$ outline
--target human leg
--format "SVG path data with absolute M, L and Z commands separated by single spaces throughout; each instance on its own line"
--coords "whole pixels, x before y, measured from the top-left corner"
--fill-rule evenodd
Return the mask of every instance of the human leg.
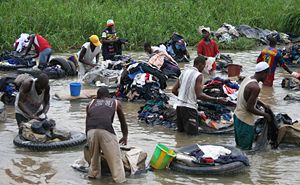
M 39 66 L 41 67 L 45 67 L 47 64 L 50 58 L 52 51 L 52 49 L 51 48 L 47 48 L 45 49 L 40 53 L 39 60 Z
M 114 182 L 121 183 L 126 181 L 125 175 L 125 171 L 124 166 L 122 161 L 120 147 L 117 138 L 117 136 L 105 130 L 102 130 L 101 128 L 101 141 L 100 139 L 101 147 L 102 151 L 110 169 Z
M 89 166 L 88 176 L 91 178 L 95 178 L 100 174 L 101 166 L 99 166 L 99 157 L 101 149 L 100 148 L 101 146 L 99 140 L 100 135 L 98 129 L 91 129 L 93 130 L 89 130 L 87 134 L 87 140 L 89 149 L 88 156 L 85 150 L 85 157 L 88 162 L 90 162 L 90 168 Z

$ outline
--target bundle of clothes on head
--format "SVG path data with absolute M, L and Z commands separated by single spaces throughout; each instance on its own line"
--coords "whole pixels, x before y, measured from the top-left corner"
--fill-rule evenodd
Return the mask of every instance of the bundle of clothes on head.
M 235 162 L 241 162 L 245 164 L 247 166 L 249 166 L 249 162 L 248 158 L 244 155 L 238 153 L 234 153 L 230 150 L 222 146 L 210 145 L 201 145 L 197 144 L 198 148 L 187 154 L 185 153 L 177 153 L 176 160 L 177 161 L 191 167 L 202 166 L 211 166 L 227 164 Z
M 143 62 L 138 63 L 136 62 L 131 64 L 122 72 L 119 86 L 116 93 L 117 98 L 126 99 L 132 101 L 139 99 L 148 100 L 152 99 L 155 94 L 155 90 L 162 90 L 166 88 L 166 84 L 167 78 L 159 69 L 147 63 Z
M 161 125 L 167 128 L 176 128 L 176 110 L 169 104 L 168 103 L 169 98 L 168 97 L 164 92 L 156 91 L 156 95 L 151 99 L 146 102 L 144 106 L 142 106 L 138 112 L 139 114 L 138 116 L 139 120 L 143 121 L 147 124 L 153 126 L 157 125 Z

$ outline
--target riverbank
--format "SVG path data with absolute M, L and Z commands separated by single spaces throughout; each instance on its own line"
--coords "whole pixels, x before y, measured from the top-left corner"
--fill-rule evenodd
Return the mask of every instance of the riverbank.
M 49 40 L 54 48 L 55 52 L 65 52 L 71 49 L 79 49 L 81 46 L 91 34 L 95 34 L 100 35 L 105 26 L 106 20 L 112 18 L 115 20 L 116 26 L 119 36 L 130 40 L 125 50 L 142 50 L 143 42 L 150 41 L 155 44 L 167 41 L 173 32 L 181 33 L 186 39 L 190 46 L 195 46 L 200 39 L 197 29 L 199 25 L 211 26 L 212 30 L 217 30 L 224 22 L 236 25 L 245 24 L 271 30 L 276 30 L 281 32 L 296 33 L 300 33 L 300 22 L 298 21 L 300 16 L 300 6 L 297 0 L 275 1 L 246 0 L 242 1 L 235 0 L 231 1 L 215 0 L 191 1 L 173 1 L 169 0 L 159 1 L 148 1 L 144 0 L 126 1 L 104 1 L 100 2 L 95 0 L 85 1 L 78 0 L 68 1 L 42 0 L 26 0 L 22 1 L 12 0 L 10 1 L 1 1 L 0 6 L 0 29 L 1 33 L 0 38 L 0 50 L 11 49 L 15 40 L 22 32 L 33 33 L 39 33 Z M 231 44 L 220 45 L 220 49 L 238 49 L 240 50 L 253 48 L 256 44 L 256 41 L 243 38 Z

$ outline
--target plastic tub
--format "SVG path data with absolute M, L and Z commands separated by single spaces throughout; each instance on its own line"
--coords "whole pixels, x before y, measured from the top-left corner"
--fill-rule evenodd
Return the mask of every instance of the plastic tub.
M 154 152 L 151 159 L 150 164 L 152 168 L 157 169 L 163 169 L 167 167 L 176 155 L 176 153 L 175 152 L 164 145 L 162 144 L 157 144 Z
M 81 86 L 82 85 L 78 82 L 74 82 L 70 83 L 70 95 L 73 96 L 80 96 Z
M 240 76 L 240 74 L 242 66 L 237 64 L 228 64 L 227 69 L 228 67 L 228 77 L 231 77 Z

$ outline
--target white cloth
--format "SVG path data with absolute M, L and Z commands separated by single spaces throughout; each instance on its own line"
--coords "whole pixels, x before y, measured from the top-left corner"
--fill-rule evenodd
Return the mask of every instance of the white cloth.
M 207 57 L 206 64 L 203 70 L 203 73 L 209 74 L 209 72 L 212 68 L 213 63 L 217 60 L 216 59 L 215 57 Z
M 183 106 L 198 110 L 197 109 L 197 98 L 195 90 L 195 86 L 197 77 L 202 74 L 198 71 L 198 69 L 194 67 L 190 67 L 190 68 L 185 69 L 180 76 L 179 79 L 180 86 L 178 94 L 178 106 Z
M 208 145 L 199 145 L 198 143 L 198 148 L 204 153 L 203 157 L 206 158 L 211 158 L 215 160 L 219 158 L 219 156 L 223 155 L 227 155 L 231 154 L 231 151 L 222 146 Z
M 20 36 L 19 40 L 18 38 L 15 44 L 18 43 L 18 45 L 16 49 L 17 52 L 21 52 L 23 49 L 24 48 L 28 46 L 29 42 L 28 38 L 29 36 L 30 35 L 26 33 L 22 33 Z

